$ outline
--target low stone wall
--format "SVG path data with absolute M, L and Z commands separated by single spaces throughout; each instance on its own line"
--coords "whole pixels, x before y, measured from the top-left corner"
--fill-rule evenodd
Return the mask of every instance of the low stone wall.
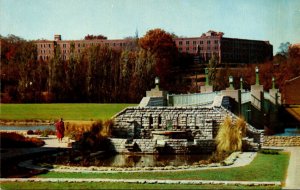
M 300 136 L 264 136 L 264 141 L 263 146 L 266 146 L 285 147 L 300 146 Z
M 128 153 L 135 152 L 133 153 L 152 154 L 160 153 L 181 154 L 206 153 L 210 153 L 214 151 L 216 147 L 214 140 L 197 140 L 189 142 L 187 139 L 169 139 L 165 140 L 147 139 L 134 139 L 131 141 L 126 140 L 128 139 L 110 138 L 111 144 L 110 149 L 118 153 Z

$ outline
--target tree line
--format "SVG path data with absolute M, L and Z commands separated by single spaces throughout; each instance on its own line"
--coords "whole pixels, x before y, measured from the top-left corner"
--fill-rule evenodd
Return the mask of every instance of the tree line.
M 99 103 L 124 102 L 139 102 L 147 90 L 150 90 L 154 85 L 154 79 L 156 76 L 160 77 L 160 87 L 172 93 L 190 93 L 199 92 L 199 88 L 192 83 L 187 83 L 183 71 L 194 67 L 193 62 L 193 58 L 191 55 L 179 53 L 173 40 L 174 35 L 160 29 L 154 29 L 149 31 L 141 38 L 134 37 L 130 38 L 135 42 L 131 47 L 120 50 L 115 50 L 107 46 L 102 45 L 92 46 L 79 53 L 75 53 L 75 47 L 71 44 L 69 60 L 63 60 L 61 50 L 57 45 L 55 49 L 54 57 L 47 61 L 37 59 L 37 48 L 33 41 L 27 41 L 16 36 L 12 35 L 5 37 L 0 36 L 1 44 L 1 102 L 95 102 Z M 210 81 L 215 90 L 222 90 L 229 86 L 228 81 L 229 74 L 235 77 L 234 86 L 239 89 L 239 78 L 243 77 L 244 88 L 250 89 L 250 85 L 255 83 L 255 66 L 259 65 L 260 71 L 260 80 L 266 90 L 272 87 L 271 77 L 276 77 L 276 86 L 282 89 L 284 85 L 284 81 L 295 77 L 300 76 L 300 48 L 298 47 L 285 45 L 278 54 L 274 56 L 273 60 L 260 64 L 252 64 L 239 68 L 218 68 L 217 58 L 214 55 L 208 63 Z
M 108 102 L 139 102 L 141 98 L 145 95 L 145 91 L 151 89 L 154 85 L 154 77 L 159 76 L 161 80 L 161 87 L 169 89 L 172 83 L 173 77 L 168 74 L 173 66 L 177 64 L 176 60 L 178 56 L 177 48 L 171 34 L 159 29 L 155 29 L 147 32 L 145 36 L 139 39 L 135 39 L 135 48 L 131 48 L 120 50 L 115 50 L 107 46 L 101 45 L 97 45 L 86 48 L 82 53 L 75 53 L 75 47 L 71 44 L 69 60 L 63 60 L 60 47 L 56 46 L 54 50 L 54 57 L 47 62 L 37 59 L 37 52 L 36 45 L 31 41 L 26 41 L 16 36 L 12 35 L 5 37 L 1 37 L 1 102 Z

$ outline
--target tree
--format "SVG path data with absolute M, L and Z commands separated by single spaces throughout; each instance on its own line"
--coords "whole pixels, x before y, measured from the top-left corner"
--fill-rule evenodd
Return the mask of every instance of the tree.
M 105 39 L 106 41 L 107 37 L 106 36 L 99 34 L 101 35 L 89 35 L 89 34 L 83 38 L 86 40 L 90 40 L 99 39 Z
M 60 45 L 56 45 L 54 51 L 55 51 L 54 56 L 50 61 L 49 68 L 49 90 L 54 99 L 54 101 L 58 102 L 62 102 L 66 100 L 66 75 L 65 64 L 62 60 L 61 54 L 61 50 L 59 46 Z
M 139 40 L 139 43 L 142 49 L 148 51 L 155 56 L 156 61 L 155 68 L 155 73 L 159 78 L 160 76 L 161 86 L 169 88 L 168 87 L 168 85 L 172 83 L 172 78 L 170 74 L 170 73 L 172 66 L 176 65 L 177 60 L 178 52 L 176 45 L 170 33 L 168 33 L 161 29 L 152 29 L 154 30 L 149 30 L 144 37 Z
M 288 51 L 291 44 L 289 43 L 291 42 L 284 42 L 286 43 L 281 43 L 279 47 L 279 52 L 278 53 L 286 57 L 288 55 Z
M 209 61 L 208 66 L 208 76 L 210 83 L 210 85 L 216 86 L 216 81 L 217 67 L 218 61 L 216 56 L 214 54 Z

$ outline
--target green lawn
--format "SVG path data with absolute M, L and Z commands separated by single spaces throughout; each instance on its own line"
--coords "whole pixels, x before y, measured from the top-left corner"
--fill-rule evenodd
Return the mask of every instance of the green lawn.
M 66 120 L 77 120 L 87 121 L 101 119 L 108 119 L 123 109 L 129 106 L 134 106 L 137 104 L 87 104 L 85 103 L 81 104 L 75 103 L 77 104 L 0 104 L 0 119 L 5 120 L 52 120 L 57 119 L 62 117 Z
M 14 189 L 12 190 L 19 189 L 282 189 L 278 186 L 243 186 L 237 185 L 239 186 L 227 185 L 193 185 L 171 184 L 148 184 L 126 183 L 115 183 L 105 182 L 73 183 L 63 183 L 41 182 L 6 182 L 1 184 L 0 183 L 2 189 Z
M 69 173 L 49 172 L 45 174 L 42 174 L 36 177 L 51 178 L 101 178 L 124 179 L 180 179 L 211 180 L 230 180 L 234 181 L 238 180 L 243 181 L 284 181 L 288 165 L 289 159 L 289 154 L 285 153 L 282 153 L 278 155 L 274 155 L 258 153 L 257 157 L 256 157 L 252 163 L 248 165 L 243 167 L 223 169 L 206 170 L 198 171 L 190 171 L 156 172 L 130 173 L 100 173 L 96 174 L 90 173 Z

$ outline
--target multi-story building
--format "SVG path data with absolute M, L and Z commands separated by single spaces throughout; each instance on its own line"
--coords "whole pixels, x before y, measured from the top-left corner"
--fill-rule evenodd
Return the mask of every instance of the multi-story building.
M 273 46 L 267 41 L 250 40 L 233 38 L 227 38 L 223 37 L 224 33 L 220 32 L 208 31 L 208 32 L 199 37 L 191 38 L 176 38 L 175 41 L 178 48 L 179 52 L 183 52 L 193 54 L 199 58 L 201 62 L 206 62 L 214 55 L 219 58 L 219 63 L 252 63 L 261 62 L 267 60 L 272 59 L 273 55 Z
M 273 47 L 268 41 L 248 40 L 244 39 L 228 38 L 223 37 L 224 33 L 220 32 L 208 31 L 207 33 L 203 34 L 199 37 L 189 38 L 175 38 L 174 40 L 179 51 L 179 52 L 192 54 L 201 62 L 207 62 L 214 54 L 218 59 L 220 63 L 255 63 L 264 61 L 273 58 Z M 61 40 L 61 35 L 55 35 L 54 41 L 44 40 L 39 40 L 35 42 L 37 45 L 39 59 L 48 60 L 54 56 L 54 48 L 57 44 L 61 48 L 62 58 L 65 60 L 69 59 L 71 46 L 74 46 L 74 53 L 80 53 L 84 49 L 93 45 L 98 45 L 98 44 L 110 46 L 114 49 L 123 49 L 127 47 L 131 47 L 135 40 L 131 39 L 108 40 L 106 39 L 84 40 Z
M 101 39 L 85 40 L 61 40 L 61 35 L 55 35 L 54 37 L 54 41 L 44 40 L 38 40 L 35 42 L 37 46 L 38 55 L 38 59 L 48 60 L 52 58 L 54 55 L 54 50 L 55 46 L 59 46 L 61 51 L 62 59 L 64 60 L 68 60 L 70 56 L 72 45 L 74 49 L 73 48 L 74 53 L 81 53 L 84 49 L 94 45 L 100 45 L 98 44 L 110 46 L 115 49 L 121 49 L 128 46 L 133 44 L 135 42 L 134 41 L 130 39 L 112 40 Z

